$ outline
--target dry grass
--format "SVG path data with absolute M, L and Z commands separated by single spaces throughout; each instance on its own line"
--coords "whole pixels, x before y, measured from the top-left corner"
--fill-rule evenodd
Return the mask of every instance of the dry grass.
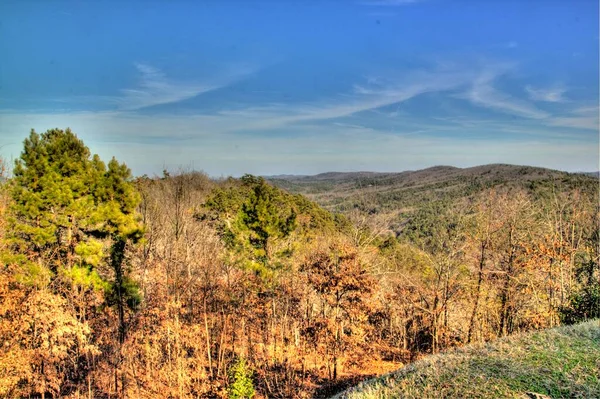
M 538 393 L 554 398 L 600 398 L 600 319 L 572 326 L 563 327 L 505 338 L 483 345 L 475 345 L 428 357 L 390 374 L 363 383 L 335 397 L 337 399 L 446 398 L 524 398 L 526 393 Z

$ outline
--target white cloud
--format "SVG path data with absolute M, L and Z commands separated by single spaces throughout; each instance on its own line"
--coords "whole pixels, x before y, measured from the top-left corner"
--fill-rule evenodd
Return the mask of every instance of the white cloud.
M 112 99 L 117 103 L 119 109 L 126 110 L 135 110 L 157 105 L 173 103 L 192 98 L 201 94 L 224 87 L 243 76 L 254 71 L 249 68 L 242 68 L 228 75 L 217 78 L 210 82 L 201 82 L 177 81 L 170 79 L 159 69 L 149 65 L 141 63 L 136 63 L 135 66 L 140 74 L 139 83 L 135 88 L 125 89 L 121 90 L 123 96 Z
M 588 130 L 598 131 L 600 126 L 599 121 L 599 117 L 600 111 L 598 105 L 594 106 L 587 106 L 576 108 L 566 115 L 554 117 L 548 120 L 548 124 L 552 126 L 557 126 Z
M 474 104 L 499 111 L 508 114 L 539 121 L 543 126 L 552 127 L 564 127 L 573 129 L 598 130 L 599 125 L 598 118 L 598 106 L 581 107 L 566 111 L 561 115 L 552 114 L 538 108 L 526 101 L 501 92 L 493 87 L 493 81 L 502 73 L 487 71 L 475 80 L 470 91 L 460 97 L 470 100 Z M 562 88 L 548 89 L 536 89 L 528 85 L 526 89 L 533 100 L 548 102 L 568 102 L 561 95 L 567 90 Z
M 537 165 L 567 170 L 590 170 L 597 168 L 598 152 L 597 138 L 592 139 L 582 134 L 577 136 L 555 126 L 556 135 L 545 134 L 540 126 L 522 126 L 482 120 L 449 127 L 447 123 L 425 124 L 427 128 L 419 129 L 417 124 L 409 124 L 404 128 L 374 128 L 366 124 L 316 121 L 287 125 L 251 134 L 241 129 L 249 120 L 245 114 L 181 117 L 160 115 L 146 116 L 113 112 L 94 113 L 90 112 L 54 114 L 25 114 L 16 113 L 2 113 L 3 123 L 0 127 L 0 154 L 6 158 L 17 157 L 22 148 L 21 143 L 32 126 L 40 132 L 52 127 L 71 127 L 93 151 L 106 160 L 113 156 L 127 163 L 137 175 L 159 173 L 165 166 L 171 168 L 192 165 L 214 176 L 225 175 L 295 173 L 315 173 L 333 170 L 359 170 L 398 171 L 421 168 L 438 164 L 448 164 L 462 167 L 494 162 Z M 467 119 L 458 118 L 457 123 L 462 123 Z M 452 129 L 460 134 L 447 134 Z
M 556 102 L 565 102 L 566 100 L 562 95 L 568 90 L 563 87 L 558 87 L 545 89 L 539 88 L 535 88 L 529 85 L 524 88 L 529 95 L 530 99 L 535 101 Z
M 169 78 L 161 69 L 142 63 L 135 63 L 134 66 L 138 73 L 136 84 L 129 88 L 121 89 L 119 95 L 81 95 L 65 97 L 48 98 L 32 98 L 28 101 L 57 103 L 64 104 L 64 110 L 73 110 L 73 104 L 77 105 L 77 109 L 85 108 L 92 109 L 116 109 L 124 112 L 137 110 L 153 106 L 180 102 L 214 90 L 229 86 L 233 83 L 256 72 L 257 68 L 251 65 L 240 65 L 224 68 L 215 76 L 199 80 L 178 80 Z M 8 102 L 8 99 L 0 99 L 0 101 Z M 55 112 L 59 110 L 52 108 Z
M 299 123 L 312 122 L 345 117 L 391 105 L 401 103 L 426 93 L 450 91 L 466 85 L 475 77 L 475 72 L 468 69 L 458 71 L 454 70 L 441 69 L 429 71 L 425 70 L 408 73 L 401 79 L 385 80 L 381 78 L 369 78 L 365 85 L 355 85 L 352 93 L 307 104 L 274 104 L 267 106 L 246 108 L 241 110 L 225 110 L 220 112 L 220 116 L 244 118 L 248 119 L 244 125 L 245 129 L 272 128 Z
M 498 69 L 490 69 L 485 71 L 475 79 L 470 90 L 461 97 L 467 99 L 476 105 L 509 114 L 526 118 L 539 119 L 547 118 L 549 114 L 522 100 L 500 91 L 493 86 L 493 82 L 501 75 L 505 72 L 505 66 Z
M 449 63 L 427 70 L 414 71 L 394 77 L 380 75 L 366 79 L 345 94 L 301 104 L 274 103 L 257 106 L 248 105 L 209 114 L 179 115 L 142 115 L 128 111 L 163 101 L 179 101 L 186 92 L 181 83 L 173 83 L 158 69 L 145 65 L 137 65 L 143 80 L 138 87 L 125 92 L 121 100 L 130 106 L 111 112 L 82 112 L 28 113 L 4 110 L 0 115 L 0 155 L 9 158 L 19 156 L 22 141 L 32 127 L 41 132 L 54 127 L 71 127 L 91 148 L 105 159 L 115 156 L 124 161 L 138 174 L 159 172 L 165 166 L 174 167 L 191 164 L 214 175 L 251 173 L 260 174 L 293 173 L 315 173 L 330 170 L 405 170 L 440 164 L 466 166 L 494 162 L 538 165 L 570 170 L 593 170 L 598 158 L 597 136 L 591 137 L 589 130 L 598 127 L 598 107 L 594 104 L 553 115 L 538 109 L 526 101 L 501 92 L 493 86 L 496 79 L 511 68 L 500 65 L 466 66 Z M 493 115 L 481 116 L 475 107 L 457 117 L 424 118 L 404 113 L 393 118 L 383 118 L 374 112 L 381 112 L 380 108 L 404 102 L 426 93 L 454 93 L 467 90 L 462 97 L 479 106 L 524 118 L 514 119 Z

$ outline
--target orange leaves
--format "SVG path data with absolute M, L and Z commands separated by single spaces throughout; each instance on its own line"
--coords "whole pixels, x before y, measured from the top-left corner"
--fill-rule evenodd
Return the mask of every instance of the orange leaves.
M 68 371 L 76 366 L 77 356 L 87 354 L 98 354 L 98 349 L 89 343 L 90 329 L 88 325 L 79 322 L 68 310 L 64 299 L 45 290 L 39 290 L 25 287 L 15 281 L 11 275 L 3 273 L 0 276 L 0 293 L 3 298 L 0 322 L 0 340 L 5 350 L 0 357 L 0 392 L 26 395 L 32 393 L 59 392 L 63 383 L 68 376 Z
M 341 365 L 340 361 L 347 353 L 351 358 L 358 355 L 366 348 L 368 335 L 371 328 L 368 322 L 368 317 L 371 297 L 375 288 L 375 280 L 365 272 L 364 268 L 354 248 L 345 242 L 331 242 L 323 248 L 318 248 L 308 256 L 300 269 L 307 284 L 313 291 L 313 303 L 314 315 L 307 319 L 303 334 L 314 343 L 316 349 L 325 356 L 333 368 L 333 374 L 329 376 L 335 380 L 338 369 Z

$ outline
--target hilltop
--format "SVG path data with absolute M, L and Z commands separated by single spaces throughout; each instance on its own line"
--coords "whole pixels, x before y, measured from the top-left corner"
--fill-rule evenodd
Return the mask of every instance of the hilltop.
M 337 399 L 410 398 L 437 398 L 441 397 L 496 398 L 531 398 L 600 397 L 600 320 L 594 320 L 579 324 L 508 337 L 483 345 L 473 345 L 427 357 L 397 371 L 375 379 L 367 381 L 336 396 Z
M 577 188 L 597 196 L 599 179 L 592 174 L 567 172 L 537 167 L 502 164 L 490 164 L 466 168 L 461 168 L 450 166 L 436 166 L 421 170 L 392 173 L 364 172 L 331 172 L 310 176 L 275 176 L 266 178 L 271 183 L 292 193 L 304 195 L 324 208 L 332 212 L 345 214 L 358 213 L 365 215 L 378 215 L 385 219 L 389 229 L 398 235 L 419 210 L 431 207 L 444 208 L 462 199 L 470 198 L 491 188 L 504 189 L 519 189 L 532 194 L 534 198 L 547 197 L 556 192 L 566 192 Z
M 421 170 L 392 173 L 370 172 L 330 172 L 309 176 L 302 176 L 285 175 L 266 177 L 272 183 L 294 193 L 301 193 L 316 201 L 329 210 L 342 210 L 348 205 L 348 201 L 365 199 L 365 197 L 384 204 L 387 200 L 394 202 L 402 202 L 408 199 L 405 194 L 412 193 L 433 194 L 433 198 L 455 197 L 466 195 L 488 188 L 509 183 L 531 188 L 547 183 L 566 184 L 573 186 L 598 183 L 598 176 L 593 173 L 573 173 L 537 167 L 502 164 L 491 164 L 465 168 L 449 166 L 436 166 Z M 413 198 L 408 201 L 413 204 L 419 200 Z

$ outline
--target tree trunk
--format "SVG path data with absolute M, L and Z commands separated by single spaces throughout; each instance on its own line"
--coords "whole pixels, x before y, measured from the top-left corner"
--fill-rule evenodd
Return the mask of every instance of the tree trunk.
M 115 288 L 117 296 L 117 303 L 119 323 L 118 341 L 122 345 L 125 339 L 126 328 L 125 321 L 125 294 L 123 288 L 124 278 L 123 267 L 124 253 L 126 241 L 122 238 L 117 238 L 112 248 L 111 259 L 111 265 L 115 273 Z
M 480 295 L 483 278 L 483 273 L 485 262 L 485 255 L 486 243 L 482 241 L 481 248 L 481 253 L 479 265 L 478 280 L 476 288 L 475 300 L 472 312 L 470 319 L 467 339 L 467 343 L 471 342 L 473 332 L 480 299 Z

